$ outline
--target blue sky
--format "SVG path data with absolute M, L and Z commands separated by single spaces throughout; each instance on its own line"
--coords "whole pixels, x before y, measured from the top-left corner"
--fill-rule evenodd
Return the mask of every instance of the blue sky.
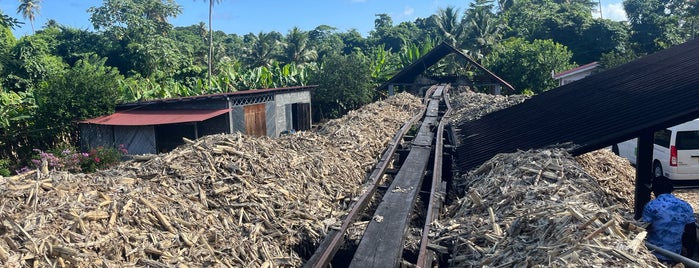
M 294 25 L 304 30 L 313 30 L 316 26 L 324 24 L 335 27 L 342 32 L 355 28 L 365 36 L 374 28 L 375 14 L 385 13 L 391 16 L 395 24 L 404 21 L 413 21 L 417 18 L 425 18 L 448 6 L 453 6 L 465 11 L 471 1 L 465 0 L 274 0 L 223 0 L 214 7 L 213 28 L 228 33 L 240 34 L 277 31 L 285 35 Z M 92 30 L 87 9 L 93 6 L 100 6 L 103 1 L 95 0 L 42 0 L 41 8 L 34 23 L 36 29 L 40 29 L 49 19 L 55 19 L 58 23 L 76 28 Z M 182 7 L 182 14 L 169 21 L 176 26 L 186 26 L 208 21 L 208 0 L 176 0 Z M 616 20 L 625 20 L 625 14 L 620 0 L 602 0 L 602 17 Z M 0 0 L 0 8 L 4 13 L 20 20 L 25 21 L 16 11 L 19 1 L 15 0 Z M 14 31 L 16 38 L 31 33 L 31 27 L 26 20 L 24 25 Z

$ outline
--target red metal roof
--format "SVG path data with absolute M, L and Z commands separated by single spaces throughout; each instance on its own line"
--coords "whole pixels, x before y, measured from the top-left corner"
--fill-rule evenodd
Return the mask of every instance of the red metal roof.
M 168 124 L 191 122 L 200 122 L 228 112 L 231 110 L 229 109 L 219 109 L 217 110 L 135 110 L 119 111 L 106 116 L 81 121 L 80 123 L 107 125 L 132 126 L 157 125 Z

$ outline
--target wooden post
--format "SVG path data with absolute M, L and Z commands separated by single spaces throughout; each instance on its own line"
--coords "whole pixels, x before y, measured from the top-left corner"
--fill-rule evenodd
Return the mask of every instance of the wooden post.
M 637 142 L 636 174 L 635 191 L 635 209 L 634 213 L 637 220 L 641 218 L 644 206 L 650 201 L 651 191 L 650 186 L 652 182 L 653 173 L 652 172 L 653 156 L 654 142 L 653 144 L 654 135 L 654 131 L 648 131 L 643 133 L 638 137 Z
M 389 96 L 393 96 L 394 94 L 394 86 L 393 84 L 389 84 L 388 87 L 388 94 Z

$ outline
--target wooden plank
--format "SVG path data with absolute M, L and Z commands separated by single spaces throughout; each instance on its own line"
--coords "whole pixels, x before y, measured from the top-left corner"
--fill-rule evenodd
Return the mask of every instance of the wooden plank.
M 303 267 L 312 267 L 319 268 L 328 266 L 334 256 L 344 240 L 344 235 L 350 224 L 352 224 L 357 216 L 366 208 L 375 192 L 381 180 L 380 178 L 385 172 L 389 164 L 392 163 L 393 156 L 400 144 L 400 141 L 411 127 L 423 116 L 424 109 L 408 121 L 394 136 L 370 175 L 367 180 L 367 189 L 358 199 L 354 205 L 353 203 L 352 209 L 345 218 L 339 230 L 331 230 L 318 247 L 316 251 L 306 263 Z
M 266 136 L 266 108 L 264 103 L 260 104 L 256 104 L 244 106 L 244 110 L 245 126 L 246 134 L 253 136 Z
M 422 125 L 421 125 L 418 133 L 413 140 L 412 143 L 413 146 L 431 146 L 434 138 L 434 134 L 433 130 L 438 126 L 437 118 L 433 117 L 426 117 L 423 121 Z
M 402 259 L 404 236 L 408 228 L 410 215 L 417 198 L 431 152 L 431 148 L 419 147 L 414 147 L 411 151 L 393 182 L 384 196 L 376 211 L 372 220 L 368 225 L 349 267 L 397 267 Z

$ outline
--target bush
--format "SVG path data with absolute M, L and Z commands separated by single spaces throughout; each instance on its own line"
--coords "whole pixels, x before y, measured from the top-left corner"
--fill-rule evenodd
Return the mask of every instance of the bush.
M 103 169 L 112 166 L 120 161 L 122 156 L 128 153 L 123 144 L 119 144 L 118 148 L 109 148 L 101 146 L 90 150 L 87 152 L 82 152 L 70 147 L 66 148 L 54 149 L 47 152 L 37 149 L 33 149 L 37 154 L 33 157 L 32 162 L 39 169 L 43 160 L 47 161 L 49 169 L 73 172 L 93 172 L 99 169 Z
M 0 159 L 0 176 L 6 177 L 11 175 L 10 170 L 9 168 L 10 162 L 10 161 L 5 159 Z
M 87 155 L 87 157 L 82 166 L 84 172 L 93 172 L 99 169 L 103 169 L 114 165 L 120 161 L 122 156 L 128 153 L 123 144 L 121 144 L 116 148 L 99 146 L 99 147 L 91 149 Z

